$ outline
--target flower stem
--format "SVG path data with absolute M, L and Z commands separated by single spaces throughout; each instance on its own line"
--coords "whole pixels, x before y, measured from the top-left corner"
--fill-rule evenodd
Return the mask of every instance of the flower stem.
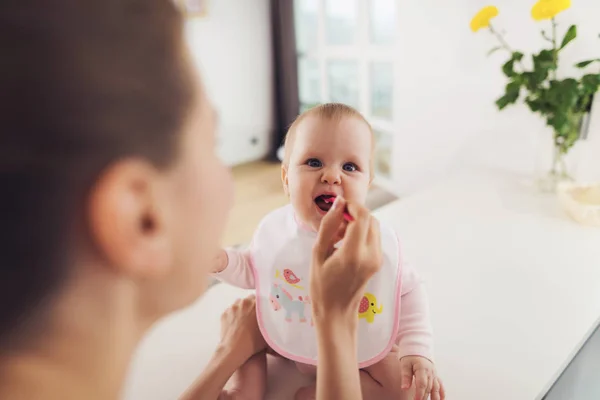
M 512 54 L 514 52 L 512 49 L 501 34 L 495 30 L 492 24 L 490 22 L 489 27 L 490 31 L 498 40 L 503 48 Z
M 557 39 L 557 24 L 555 19 L 554 16 L 551 20 L 552 24 L 552 35 L 553 53 L 553 57 L 554 65 L 555 69 L 552 72 L 553 80 L 556 80 L 557 76 L 558 60 Z
M 490 23 L 489 25 L 489 29 L 492 34 L 497 38 L 503 48 L 507 51 L 512 55 L 514 51 L 505 39 L 503 35 L 494 29 L 493 25 Z M 518 60 L 519 64 L 521 67 L 522 71 L 525 71 L 524 65 L 523 65 L 521 60 Z

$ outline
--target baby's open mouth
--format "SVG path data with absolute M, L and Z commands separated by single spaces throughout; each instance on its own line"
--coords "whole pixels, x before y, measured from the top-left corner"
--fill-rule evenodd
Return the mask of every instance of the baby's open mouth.
M 329 211 L 334 202 L 336 198 L 336 196 L 332 195 L 321 195 L 317 197 L 314 199 L 315 203 L 319 208 L 320 209 L 325 212 Z

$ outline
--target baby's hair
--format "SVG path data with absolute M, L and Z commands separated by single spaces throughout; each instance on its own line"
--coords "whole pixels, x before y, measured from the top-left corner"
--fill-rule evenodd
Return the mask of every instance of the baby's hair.
M 359 111 L 352 107 L 341 103 L 324 103 L 309 109 L 304 112 L 297 117 L 288 130 L 284 143 L 284 147 L 285 151 L 284 156 L 283 165 L 288 167 L 294 143 L 297 128 L 303 120 L 310 116 L 331 120 L 332 119 L 340 120 L 346 117 L 355 118 L 365 123 L 371 134 L 373 143 L 374 141 L 374 135 L 372 127 L 363 115 Z M 372 153 L 374 150 L 374 142 L 372 148 Z
M 366 124 L 373 137 L 373 129 L 365 117 L 356 109 L 345 104 L 339 103 L 324 103 L 309 109 L 305 111 L 297 117 L 291 125 L 285 137 L 284 147 L 285 149 L 285 155 L 283 159 L 283 164 L 287 166 L 289 164 L 295 137 L 296 137 L 296 131 L 301 122 L 308 117 L 312 116 L 329 120 L 334 119 L 340 120 L 345 117 L 356 118 Z

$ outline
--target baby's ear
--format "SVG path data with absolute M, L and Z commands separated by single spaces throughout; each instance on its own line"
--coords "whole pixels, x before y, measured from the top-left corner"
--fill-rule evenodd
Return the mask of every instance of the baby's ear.
M 281 169 L 281 176 L 283 187 L 285 194 L 289 197 L 288 175 L 287 167 L 285 164 L 282 164 Z

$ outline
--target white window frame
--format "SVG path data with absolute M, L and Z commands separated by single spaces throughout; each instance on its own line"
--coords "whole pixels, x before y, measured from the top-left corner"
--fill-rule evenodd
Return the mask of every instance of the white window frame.
M 398 108 L 398 70 L 396 53 L 398 37 L 398 27 L 395 31 L 395 37 L 393 43 L 383 45 L 371 44 L 370 17 L 370 0 L 348 0 L 357 3 L 357 22 L 356 43 L 348 46 L 331 46 L 327 44 L 326 35 L 326 0 L 318 0 L 318 20 L 317 43 L 315 47 L 298 54 L 298 58 L 306 58 L 318 61 L 320 76 L 320 98 L 323 103 L 331 101 L 327 71 L 327 63 L 331 60 L 357 60 L 359 67 L 359 111 L 368 119 L 374 130 L 392 135 L 392 153 L 389 178 L 382 176 L 376 175 L 374 183 L 383 188 L 394 192 L 393 186 L 394 176 L 394 144 L 397 140 L 399 115 Z M 373 116 L 371 112 L 371 97 L 370 66 L 372 62 L 388 62 L 392 64 L 394 72 L 393 107 L 391 120 Z M 396 12 L 398 12 L 398 4 L 396 4 Z

